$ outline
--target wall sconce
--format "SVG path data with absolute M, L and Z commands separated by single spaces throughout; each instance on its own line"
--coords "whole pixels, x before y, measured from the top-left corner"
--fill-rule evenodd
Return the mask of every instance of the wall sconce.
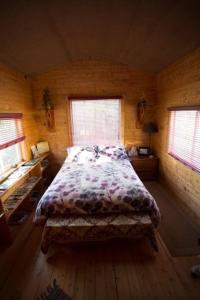
M 46 89 L 44 89 L 43 94 L 43 106 L 45 110 L 46 117 L 47 123 L 47 127 L 51 129 L 54 129 L 55 125 L 54 114 L 54 108 L 52 100 L 49 93 L 49 91 L 46 87 Z
M 143 131 L 148 133 L 149 135 L 149 148 L 150 150 L 151 142 L 151 137 L 152 133 L 156 133 L 158 132 L 158 128 L 156 123 L 150 122 L 146 124 L 145 125 L 143 129 Z

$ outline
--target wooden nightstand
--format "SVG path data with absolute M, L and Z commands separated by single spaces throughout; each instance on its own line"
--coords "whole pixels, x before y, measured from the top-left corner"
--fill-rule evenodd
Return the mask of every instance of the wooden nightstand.
M 153 180 L 157 179 L 158 173 L 158 163 L 159 161 L 157 157 L 150 158 L 148 157 L 132 157 L 134 158 L 130 158 L 130 161 L 141 180 Z

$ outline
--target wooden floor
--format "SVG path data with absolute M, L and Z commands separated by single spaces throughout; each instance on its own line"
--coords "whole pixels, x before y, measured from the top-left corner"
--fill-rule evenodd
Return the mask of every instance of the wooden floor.
M 37 300 L 37 298 L 56 277 L 61 288 L 75 300 L 110 300 L 151 299 L 155 300 L 176 299 L 185 300 L 200 299 L 200 280 L 195 280 L 190 277 L 190 268 L 193 264 L 200 263 L 200 258 L 196 257 L 186 257 L 172 258 L 162 241 L 159 235 L 157 235 L 159 246 L 159 253 L 155 254 L 146 240 L 141 241 L 136 243 L 132 242 L 113 242 L 97 245 L 78 246 L 65 249 L 57 248 L 58 251 L 47 260 L 40 250 L 41 229 L 32 225 L 32 218 L 30 217 L 25 224 L 13 228 L 15 240 L 10 248 L 0 254 L 0 300 Z

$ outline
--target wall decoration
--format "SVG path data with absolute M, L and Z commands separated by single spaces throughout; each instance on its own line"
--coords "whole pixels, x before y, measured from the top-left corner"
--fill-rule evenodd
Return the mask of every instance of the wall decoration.
M 50 94 L 48 88 L 46 88 L 43 93 L 43 106 L 45 110 L 47 126 L 50 129 L 54 129 L 55 125 L 54 114 L 54 108 L 52 100 L 50 96 Z
M 144 123 L 145 112 L 146 102 L 146 101 L 143 97 L 137 104 L 137 115 L 136 128 L 141 129 Z
M 136 128 L 138 129 L 142 129 L 145 123 L 146 117 L 146 113 L 147 109 L 148 111 L 152 110 L 150 108 L 154 105 L 150 103 L 148 103 L 148 101 L 143 97 L 138 101 L 137 106 L 137 111 Z

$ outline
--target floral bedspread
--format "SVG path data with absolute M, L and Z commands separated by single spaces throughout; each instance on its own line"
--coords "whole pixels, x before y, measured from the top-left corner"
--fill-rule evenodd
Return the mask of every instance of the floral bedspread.
M 68 216 L 72 214 L 81 215 L 86 214 L 124 213 L 129 212 L 148 213 L 154 225 L 157 226 L 160 220 L 160 212 L 154 199 L 144 186 L 138 177 L 128 159 L 118 160 L 107 160 L 101 158 L 86 164 L 78 162 L 71 162 L 67 158 L 54 180 L 40 200 L 37 207 L 34 221 L 38 223 L 42 222 L 49 217 L 56 216 Z

